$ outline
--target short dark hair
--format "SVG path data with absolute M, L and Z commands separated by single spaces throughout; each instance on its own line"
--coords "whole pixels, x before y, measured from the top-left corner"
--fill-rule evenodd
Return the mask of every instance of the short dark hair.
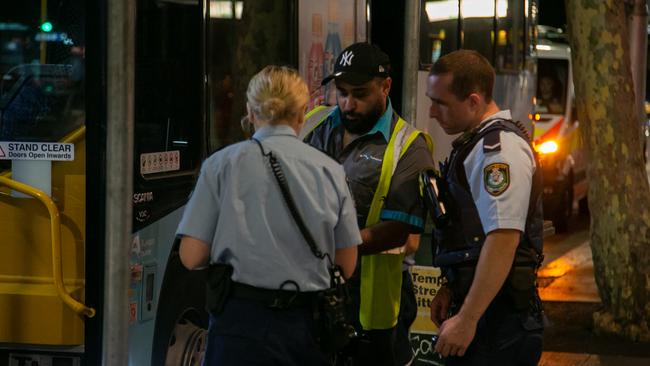
M 487 102 L 491 102 L 495 77 L 495 73 L 494 69 L 486 58 L 476 51 L 463 49 L 454 51 L 439 58 L 431 68 L 429 75 L 438 75 L 451 73 L 453 78 L 450 86 L 450 90 L 459 100 L 465 100 L 471 93 L 478 92 L 483 94 Z

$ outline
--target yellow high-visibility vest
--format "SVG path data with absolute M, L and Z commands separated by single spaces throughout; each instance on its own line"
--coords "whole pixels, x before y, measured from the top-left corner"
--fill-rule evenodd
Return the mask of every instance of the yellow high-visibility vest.
M 360 280 L 361 284 L 360 294 L 361 300 L 359 316 L 362 327 L 367 330 L 378 329 L 388 329 L 396 326 L 400 307 L 402 278 L 402 264 L 404 257 L 404 252 L 399 253 L 384 253 L 362 256 Z M 389 190 L 392 177 L 395 171 L 400 158 L 406 152 L 413 141 L 420 135 L 424 136 L 430 151 L 433 152 L 433 143 L 429 135 L 418 130 L 400 117 L 392 133 L 384 154 L 380 178 L 372 200 L 365 227 L 368 227 L 380 222 L 380 213 Z M 303 129 L 306 135 L 322 124 L 337 107 L 318 106 L 306 115 L 306 124 Z

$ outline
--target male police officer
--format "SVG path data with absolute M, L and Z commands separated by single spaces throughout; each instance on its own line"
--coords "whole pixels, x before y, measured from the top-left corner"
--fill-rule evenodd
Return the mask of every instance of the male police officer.
M 407 123 L 394 112 L 388 97 L 392 81 L 389 75 L 390 63 L 388 56 L 376 46 L 365 43 L 356 43 L 345 49 L 336 60 L 333 74 L 326 77 L 321 84 L 334 80 L 337 91 L 337 107 L 319 107 L 309 113 L 303 132 L 306 136 L 305 141 L 328 154 L 343 165 L 354 199 L 363 242 L 359 247 L 361 259 L 360 269 L 350 282 L 352 289 L 352 296 L 359 308 L 356 314 L 364 332 L 354 357 L 355 364 L 382 365 L 404 365 L 411 361 L 412 355 L 406 331 L 396 332 L 400 303 L 400 287 L 402 283 L 402 261 L 404 257 L 404 246 L 410 233 L 420 232 L 423 227 L 424 210 L 419 191 L 418 176 L 420 171 L 433 166 L 430 138 Z
M 541 307 L 535 286 L 536 269 L 541 259 L 542 238 L 541 171 L 524 129 L 512 121 L 509 110 L 500 111 L 492 97 L 495 73 L 488 61 L 476 51 L 460 50 L 441 57 L 432 67 L 428 80 L 427 96 L 432 100 L 430 114 L 448 134 L 463 134 L 453 142 L 453 150 L 441 173 L 447 193 L 441 197 L 448 207 L 448 222 L 438 224 L 433 234 L 438 247 L 434 263 L 441 268 L 449 284 L 442 287 L 431 304 L 431 318 L 440 328 L 436 351 L 446 358 L 447 365 L 536 365 L 541 355 L 542 341 Z

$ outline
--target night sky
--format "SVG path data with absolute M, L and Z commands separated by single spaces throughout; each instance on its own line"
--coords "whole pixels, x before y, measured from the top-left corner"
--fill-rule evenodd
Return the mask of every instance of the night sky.
M 552 26 L 565 29 L 566 31 L 566 22 L 565 7 L 564 0 L 539 0 L 539 24 Z
M 29 25 L 37 25 L 40 17 L 40 0 L 21 0 L 19 1 L 12 1 L 11 4 L 7 3 L 2 5 L 0 16 L 0 21 L 7 22 L 17 22 Z

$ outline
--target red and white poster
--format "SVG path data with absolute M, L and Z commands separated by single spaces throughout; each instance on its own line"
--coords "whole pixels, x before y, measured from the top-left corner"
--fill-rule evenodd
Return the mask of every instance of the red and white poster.
M 367 40 L 367 9 L 365 0 L 328 0 L 324 1 L 306 0 L 299 0 L 299 72 L 308 84 L 310 95 L 309 109 L 322 104 L 332 105 L 336 103 L 336 93 L 333 83 L 321 87 L 320 83 L 324 77 L 332 73 L 335 59 L 345 48 L 353 43 Z

